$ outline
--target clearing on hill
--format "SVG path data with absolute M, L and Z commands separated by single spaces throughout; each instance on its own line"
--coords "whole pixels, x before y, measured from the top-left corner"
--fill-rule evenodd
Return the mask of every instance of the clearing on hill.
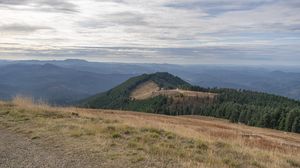
M 155 82 L 151 81 L 147 81 L 137 86 L 132 92 L 130 96 L 133 99 L 139 100 L 143 100 L 161 95 L 169 97 L 175 97 L 173 98 L 180 97 L 191 97 L 204 98 L 213 99 L 218 95 L 214 93 L 204 92 L 191 91 L 179 89 L 168 89 L 160 88 Z
M 155 93 L 154 95 L 163 95 L 171 97 L 181 97 L 181 96 L 186 97 L 190 97 L 207 98 L 212 99 L 216 96 L 218 95 L 215 93 L 204 92 L 192 91 L 185 90 L 179 89 L 173 89 L 171 90 L 161 90 Z
M 138 100 L 142 100 L 152 97 L 154 93 L 159 91 L 160 89 L 160 88 L 155 82 L 151 81 L 146 81 L 148 82 L 145 82 L 137 86 L 132 92 L 130 96 L 130 97 Z

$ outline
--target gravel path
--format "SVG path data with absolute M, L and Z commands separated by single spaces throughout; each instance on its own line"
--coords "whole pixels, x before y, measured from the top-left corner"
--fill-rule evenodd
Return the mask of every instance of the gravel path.
M 0 167 L 3 168 L 52 168 L 73 167 L 71 168 L 81 167 L 96 167 L 96 165 L 93 166 L 84 156 L 74 154 L 66 153 L 61 149 L 53 147 L 47 147 L 43 146 L 39 140 L 32 140 L 20 135 L 6 130 L 0 129 Z M 97 167 L 100 166 L 99 162 Z

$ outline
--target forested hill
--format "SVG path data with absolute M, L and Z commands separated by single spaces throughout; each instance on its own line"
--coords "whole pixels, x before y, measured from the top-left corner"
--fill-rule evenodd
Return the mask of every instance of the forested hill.
M 132 78 L 120 85 L 106 92 L 94 96 L 85 100 L 81 104 L 81 106 L 92 108 L 100 108 L 111 109 L 130 110 L 162 114 L 171 115 L 202 115 L 228 119 L 233 122 L 238 122 L 253 126 L 264 127 L 300 133 L 300 102 L 298 101 L 279 96 L 263 93 L 244 90 L 209 88 L 193 86 L 177 77 L 174 76 L 168 73 L 157 73 L 153 74 L 146 74 Z M 181 93 L 174 96 L 163 94 L 152 96 L 146 99 L 135 99 L 130 96 L 134 90 L 149 80 L 155 83 L 166 92 L 166 91 L 179 88 L 188 92 L 193 91 L 202 95 L 217 95 L 215 96 L 194 96 L 186 95 Z
M 126 107 L 130 100 L 130 93 L 139 85 L 143 83 L 148 81 L 152 81 L 156 83 L 159 87 L 163 88 L 167 88 L 171 89 L 172 88 L 183 87 L 183 86 L 187 87 L 191 87 L 191 85 L 178 77 L 176 77 L 168 73 L 160 72 L 159 73 L 149 74 L 145 74 L 135 77 L 133 77 L 116 87 L 106 92 L 98 94 L 82 101 L 80 104 L 83 106 L 91 108 L 99 108 L 126 109 Z M 140 109 L 135 109 L 138 110 Z

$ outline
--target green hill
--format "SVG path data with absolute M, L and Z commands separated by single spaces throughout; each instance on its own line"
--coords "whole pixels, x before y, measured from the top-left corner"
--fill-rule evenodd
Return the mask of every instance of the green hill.
M 270 128 L 294 132 L 300 132 L 300 102 L 280 96 L 263 93 L 244 90 L 209 88 L 204 88 L 192 85 L 168 73 L 156 73 L 152 74 L 146 74 L 132 78 L 118 86 L 106 92 L 96 95 L 85 100 L 81 103 L 81 107 L 125 110 L 129 110 L 170 115 L 194 115 L 211 116 L 219 118 L 224 118 L 237 123 L 243 123 L 247 125 Z M 149 90 L 150 96 L 144 99 L 136 99 L 131 96 L 134 91 L 150 81 L 156 84 L 158 90 Z M 148 88 L 144 88 L 146 93 Z
M 171 88 L 183 87 L 183 86 L 187 87 L 191 86 L 191 85 L 178 77 L 176 77 L 168 73 L 162 72 L 157 72 L 159 73 L 149 74 L 145 74 L 135 77 L 131 78 L 118 86 L 106 92 L 98 94 L 89 98 L 85 100 L 81 103 L 81 106 L 92 108 L 102 108 L 123 109 L 127 109 L 126 107 L 128 104 L 130 100 L 130 93 L 139 85 L 143 83 L 148 81 L 152 81 L 156 83 L 160 88 L 173 89 Z

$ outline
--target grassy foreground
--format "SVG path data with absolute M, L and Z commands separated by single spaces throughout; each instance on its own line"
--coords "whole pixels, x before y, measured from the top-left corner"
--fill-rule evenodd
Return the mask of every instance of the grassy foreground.
M 259 128 L 254 128 L 242 125 L 232 124 L 223 120 L 200 117 L 177 117 L 110 110 L 93 110 L 73 108 L 61 108 L 51 107 L 41 103 L 35 104 L 30 99 L 18 98 L 11 102 L 0 102 L 0 129 L 8 129 L 16 133 L 25 135 L 33 141 L 39 140 L 46 146 L 52 148 L 62 148 L 69 152 L 83 152 L 92 158 L 99 158 L 93 161 L 104 163 L 109 167 L 204 167 L 257 167 L 261 168 L 266 167 L 300 167 L 300 135 L 272 130 Z

